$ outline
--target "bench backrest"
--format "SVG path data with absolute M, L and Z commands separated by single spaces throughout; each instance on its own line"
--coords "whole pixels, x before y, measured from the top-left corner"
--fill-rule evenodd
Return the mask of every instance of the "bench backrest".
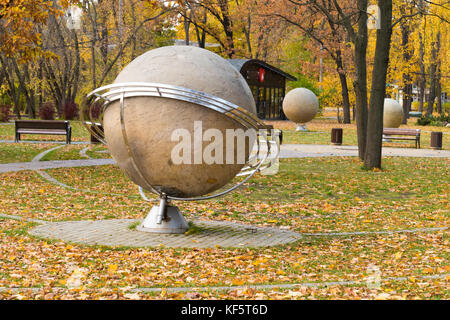
M 384 129 L 383 130 L 383 134 L 389 135 L 393 135 L 397 134 L 402 135 L 408 135 L 415 136 L 420 134 L 420 129 L 411 129 L 393 128 L 386 128 Z
M 16 120 L 15 122 L 16 128 L 27 129 L 62 129 L 67 130 L 67 129 L 70 125 L 69 126 L 69 121 L 53 120 Z

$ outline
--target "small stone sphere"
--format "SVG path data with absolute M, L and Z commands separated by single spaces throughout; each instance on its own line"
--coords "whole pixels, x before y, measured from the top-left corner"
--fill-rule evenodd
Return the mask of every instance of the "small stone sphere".
M 395 100 L 390 98 L 385 98 L 384 103 L 383 128 L 397 128 L 401 125 L 403 117 L 403 109 L 401 105 Z
M 292 121 L 296 123 L 306 123 L 310 121 L 314 118 L 318 111 L 319 107 L 319 103 L 318 99 L 314 93 L 310 90 L 305 88 L 297 88 L 288 92 L 283 101 L 283 110 L 287 118 Z
M 134 160 L 140 171 L 136 170 L 128 153 L 121 130 L 120 111 L 120 104 L 117 100 L 107 107 L 104 116 L 104 129 L 106 142 L 113 158 L 132 181 L 147 190 L 152 191 L 148 184 L 158 191 L 174 197 L 196 197 L 216 191 L 234 178 L 244 165 L 236 161 L 232 164 L 226 164 L 226 141 L 223 142 L 223 163 L 207 164 L 202 157 L 201 163 L 195 163 L 194 121 L 202 121 L 202 134 L 209 129 L 218 129 L 225 138 L 227 129 L 247 129 L 238 122 L 218 112 L 194 103 L 159 97 L 131 97 L 124 100 L 124 121 L 130 149 L 134 152 Z M 148 51 L 129 63 L 117 77 L 113 83 L 134 82 L 150 82 L 178 86 L 203 92 L 221 98 L 256 114 L 256 107 L 252 93 L 245 79 L 229 62 L 218 55 L 207 50 L 189 46 L 169 46 Z M 190 132 L 192 145 L 190 153 L 191 163 L 176 164 L 172 160 L 172 152 L 181 140 L 172 141 L 172 135 L 176 129 L 185 129 Z M 253 145 L 254 140 L 248 138 L 246 151 Z M 200 142 L 204 151 L 211 141 Z M 247 160 L 249 152 L 245 152 Z M 236 159 L 236 144 L 234 154 Z

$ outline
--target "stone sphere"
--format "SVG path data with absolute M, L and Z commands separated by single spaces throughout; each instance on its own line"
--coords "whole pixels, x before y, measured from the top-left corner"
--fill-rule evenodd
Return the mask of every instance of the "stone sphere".
M 225 157 L 226 142 L 223 142 L 223 163 L 206 164 L 201 156 L 201 163 L 195 162 L 194 151 L 194 121 L 201 121 L 203 133 L 209 129 L 219 129 L 225 138 L 227 129 L 247 129 L 234 120 L 218 112 L 196 104 L 162 97 L 131 97 L 124 100 L 124 121 L 129 144 L 135 155 L 134 160 L 142 175 L 133 166 L 122 136 L 120 117 L 120 103 L 116 101 L 110 104 L 104 114 L 104 128 L 105 138 L 112 156 L 119 166 L 131 180 L 146 190 L 150 190 L 145 180 L 158 191 L 174 197 L 194 197 L 204 195 L 217 190 L 232 180 L 245 164 L 235 161 L 231 164 L 227 164 Z M 136 82 L 150 82 L 178 86 L 203 92 L 221 98 L 256 114 L 256 107 L 252 93 L 242 75 L 225 59 L 207 50 L 189 46 L 169 46 L 148 51 L 129 63 L 117 77 L 113 83 Z M 171 157 L 172 151 L 181 141 L 172 141 L 172 133 L 178 129 L 187 129 L 192 137 L 191 163 L 174 164 Z M 248 138 L 246 151 L 253 145 L 254 140 Z M 203 151 L 212 142 L 203 141 Z M 248 160 L 248 151 L 244 154 Z M 236 159 L 236 145 L 234 154 Z
M 306 123 L 310 121 L 314 118 L 318 111 L 319 107 L 319 102 L 315 94 L 311 90 L 304 88 L 297 88 L 288 92 L 283 101 L 283 110 L 287 118 L 292 121 L 296 123 Z
M 397 128 L 401 125 L 403 117 L 403 109 L 401 105 L 395 100 L 390 98 L 385 98 L 384 103 L 383 128 Z

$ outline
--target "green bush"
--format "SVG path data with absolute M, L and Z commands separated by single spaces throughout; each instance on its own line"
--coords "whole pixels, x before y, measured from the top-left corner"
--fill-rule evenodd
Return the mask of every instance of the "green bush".
M 447 102 L 443 104 L 443 111 L 446 113 L 450 113 L 450 102 Z
M 443 114 L 435 117 L 431 116 L 423 116 L 417 120 L 416 124 L 418 125 L 427 126 L 427 125 L 434 126 L 443 126 L 450 122 L 450 114 Z

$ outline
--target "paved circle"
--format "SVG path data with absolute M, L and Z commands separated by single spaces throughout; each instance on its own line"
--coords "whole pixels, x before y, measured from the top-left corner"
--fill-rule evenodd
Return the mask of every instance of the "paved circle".
M 303 236 L 291 231 L 274 228 L 257 227 L 229 222 L 196 220 L 192 222 L 197 227 L 195 233 L 189 234 L 153 234 L 134 230 L 131 226 L 135 225 L 141 220 L 127 219 L 114 219 L 112 220 L 84 221 L 70 221 L 49 223 L 38 226 L 30 230 L 30 235 L 53 239 L 60 239 L 64 241 L 89 245 L 140 247 L 156 247 L 160 246 L 178 248 L 201 248 L 228 247 L 238 248 L 251 247 L 264 247 L 285 244 L 297 241 Z

